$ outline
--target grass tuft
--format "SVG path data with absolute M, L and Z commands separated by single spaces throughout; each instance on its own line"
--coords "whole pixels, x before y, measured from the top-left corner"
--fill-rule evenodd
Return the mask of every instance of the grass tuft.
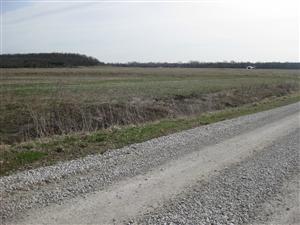
M 31 163 L 38 160 L 47 155 L 48 154 L 44 152 L 32 151 L 24 151 L 26 152 L 22 152 L 16 153 L 16 159 L 19 163 L 20 164 L 24 165 L 25 164 Z

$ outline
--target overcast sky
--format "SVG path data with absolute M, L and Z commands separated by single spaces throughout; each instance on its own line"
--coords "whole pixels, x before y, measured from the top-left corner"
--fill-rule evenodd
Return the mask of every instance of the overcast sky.
M 87 54 L 106 62 L 151 61 L 164 61 L 173 62 L 194 60 L 203 61 L 221 61 L 225 60 L 246 61 L 299 61 L 299 46 L 300 4 L 297 0 L 210 0 L 188 1 L 97 1 L 42 1 L 2 1 L 1 15 L 2 19 L 1 32 L 1 53 L 69 52 Z

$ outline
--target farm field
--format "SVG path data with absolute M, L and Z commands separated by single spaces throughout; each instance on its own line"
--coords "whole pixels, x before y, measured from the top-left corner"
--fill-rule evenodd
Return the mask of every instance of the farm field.
M 241 109 L 240 107 L 248 107 L 245 113 L 250 112 L 262 102 L 272 105 L 288 103 L 299 100 L 299 88 L 300 76 L 298 70 L 256 70 L 232 69 L 151 68 L 97 67 L 80 68 L 42 69 L 1 69 L 0 92 L 1 99 L 0 128 L 2 162 L 10 162 L 6 167 L 10 169 L 29 164 L 47 155 L 51 155 L 51 160 L 58 161 L 65 152 L 68 159 L 96 152 L 101 152 L 105 149 L 121 146 L 183 129 L 224 119 L 224 115 L 217 119 L 207 119 L 201 123 L 193 119 L 212 111 Z M 112 137 L 107 133 L 123 131 L 127 127 L 138 127 L 147 123 L 158 124 L 150 129 L 138 130 L 123 133 L 120 138 Z M 78 144 L 76 150 L 73 145 L 67 146 L 70 142 Z M 239 115 L 239 110 L 227 115 Z M 66 136 L 70 139 L 61 141 L 61 138 Z M 163 122 L 163 131 L 159 130 Z M 88 142 L 83 142 L 88 135 Z M 42 162 L 47 164 L 48 160 Z

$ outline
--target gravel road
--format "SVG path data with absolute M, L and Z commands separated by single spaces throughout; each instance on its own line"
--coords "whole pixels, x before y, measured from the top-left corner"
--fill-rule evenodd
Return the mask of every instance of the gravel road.
M 111 150 L 102 155 L 91 156 L 47 167 L 17 173 L 0 179 L 1 195 L 1 216 L 3 224 L 299 224 L 299 193 L 300 103 L 291 105 L 255 114 L 196 128 L 115 150 Z

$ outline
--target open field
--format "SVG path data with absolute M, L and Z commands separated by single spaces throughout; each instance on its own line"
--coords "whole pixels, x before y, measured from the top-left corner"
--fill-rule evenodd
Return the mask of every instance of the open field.
M 1 99 L 0 128 L 2 173 L 18 168 L 28 168 L 48 164 L 63 159 L 71 159 L 88 154 L 94 153 L 136 142 L 147 140 L 154 137 L 240 115 L 294 102 L 299 100 L 299 86 L 300 76 L 298 70 L 255 70 L 233 69 L 195 69 L 173 68 L 125 68 L 103 67 L 92 67 L 88 68 L 50 69 L 1 69 L 0 91 Z M 203 113 L 218 111 L 216 115 Z M 132 127 L 123 127 L 128 125 Z

